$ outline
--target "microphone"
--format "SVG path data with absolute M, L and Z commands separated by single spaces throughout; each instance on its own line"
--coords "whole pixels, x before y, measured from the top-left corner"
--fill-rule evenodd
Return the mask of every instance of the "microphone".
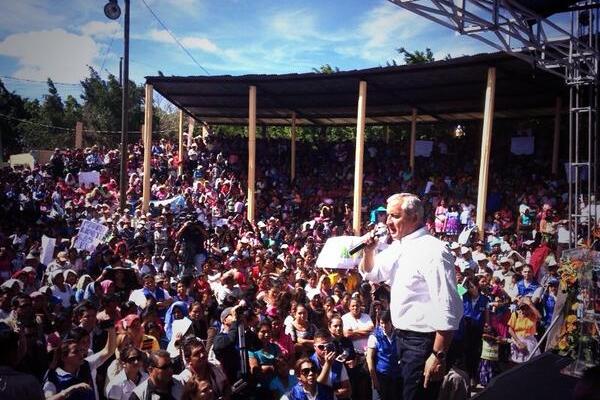
M 379 226 L 375 231 L 373 234 L 373 238 L 378 238 L 383 236 L 388 233 L 387 226 L 383 225 L 385 226 Z M 351 256 L 366 247 L 366 241 L 359 243 L 348 250 L 349 254 Z

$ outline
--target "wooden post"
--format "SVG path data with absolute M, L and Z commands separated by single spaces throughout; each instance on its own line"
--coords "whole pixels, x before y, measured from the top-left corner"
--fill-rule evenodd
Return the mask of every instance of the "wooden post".
M 365 134 L 366 97 L 367 93 L 367 81 L 360 81 L 359 88 L 359 92 L 357 112 L 357 123 L 356 142 L 355 157 L 354 190 L 353 215 L 353 230 L 355 235 L 360 236 L 361 232 L 361 217 L 362 195 L 363 169 L 364 144 Z
M 555 117 L 554 124 L 554 139 L 553 144 L 552 167 L 552 174 L 557 174 L 558 172 L 559 153 L 560 137 L 560 121 L 561 115 L 560 117 L 561 107 L 561 98 L 557 96 L 556 101 Z
M 409 147 L 410 151 L 409 165 L 412 172 L 414 172 L 415 162 L 415 154 L 416 132 L 416 127 L 417 111 L 414 107 L 412 110 L 411 125 L 410 148 Z
M 141 142 L 143 146 L 145 143 L 145 126 L 142 122 L 140 130 L 141 134 Z
M 296 112 L 292 113 L 291 136 L 291 154 L 290 177 L 290 182 L 293 182 L 295 180 L 296 168 Z
M 494 113 L 496 71 L 495 67 L 489 67 L 488 70 L 484 112 L 480 164 L 480 169 L 478 187 L 478 196 L 476 221 L 480 238 L 484 240 L 484 225 L 485 221 L 489 165 L 490 154 L 491 150 L 493 121 Z
M 188 119 L 188 128 L 187 147 L 188 149 L 191 148 L 192 142 L 193 144 L 194 135 L 195 123 L 195 119 L 190 116 Z
M 255 182 L 256 134 L 256 86 L 249 86 L 249 104 L 248 127 L 248 199 L 247 220 L 252 223 L 255 221 Z
M 386 145 L 389 144 L 390 135 L 389 130 L 389 125 L 386 125 L 385 128 L 385 143 Z
M 183 137 L 183 110 L 180 110 L 179 113 L 178 136 L 178 155 L 179 161 L 178 172 L 178 176 L 181 176 L 183 174 L 185 158 L 184 154 Z
M 84 147 L 83 146 L 83 123 L 79 121 L 77 123 L 76 121 L 75 138 L 75 148 L 79 149 Z
M 152 134 L 153 102 L 153 85 L 149 84 L 146 84 L 145 89 L 145 103 L 144 126 L 144 151 L 143 174 L 143 187 L 142 210 L 144 214 L 149 210 L 150 194 L 151 160 Z

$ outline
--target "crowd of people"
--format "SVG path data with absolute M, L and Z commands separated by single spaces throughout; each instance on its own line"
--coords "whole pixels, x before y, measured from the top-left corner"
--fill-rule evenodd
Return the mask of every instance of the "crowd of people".
M 256 223 L 246 221 L 245 144 L 241 139 L 222 140 L 211 136 L 194 139 L 182 158 L 171 140 L 161 139 L 153 144 L 151 166 L 151 205 L 147 212 L 141 211 L 143 146 L 131 143 L 128 149 L 126 208 L 119 211 L 119 151 L 98 148 L 56 149 L 48 164 L 0 170 L 0 349 L 0 399 L 225 399 L 234 398 L 313 399 L 396 399 L 401 391 L 395 330 L 389 315 L 390 287 L 384 282 L 367 282 L 356 269 L 317 268 L 315 262 L 328 237 L 352 234 L 352 143 L 324 144 L 317 151 L 299 146 L 297 180 L 289 182 L 287 148 L 284 142 L 258 143 Z M 440 399 L 467 398 L 475 387 L 485 387 L 496 374 L 530 358 L 537 350 L 538 340 L 552 319 L 558 285 L 557 260 L 570 238 L 565 221 L 566 183 L 521 160 L 510 170 L 491 172 L 486 229 L 480 236 L 475 230 L 475 164 L 468 160 L 454 164 L 437 158 L 418 163 L 414 174 L 390 146 L 367 144 L 362 208 L 364 233 L 386 221 L 386 196 L 396 192 L 414 192 L 424 200 L 426 229 L 446 243 L 455 256 L 456 288 L 463 301 L 464 313 L 447 358 Z M 84 219 L 104 225 L 109 232 L 92 252 L 79 249 L 73 244 Z M 99 171 L 98 184 L 79 184 L 79 172 Z M 42 238 L 56 239 L 49 257 Z

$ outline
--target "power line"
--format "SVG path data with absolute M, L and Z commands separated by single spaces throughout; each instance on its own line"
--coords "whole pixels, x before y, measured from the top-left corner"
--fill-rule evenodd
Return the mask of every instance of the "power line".
M 62 127 L 58 127 L 37 122 L 30 121 L 9 116 L 4 114 L 0 114 L 0 118 L 5 118 L 3 119 L 24 123 L 40 127 L 53 129 L 60 130 L 68 132 L 75 132 L 75 129 L 71 128 Z M 121 131 L 97 130 L 85 130 L 84 128 L 83 132 L 86 133 L 116 134 L 121 134 Z M 169 130 L 163 130 L 159 131 L 153 131 L 153 134 L 160 134 L 170 132 Z M 129 131 L 128 134 L 141 133 L 138 131 Z
M 106 62 L 107 56 L 110 51 L 112 47 L 113 42 L 116 35 L 116 32 L 111 38 L 109 45 L 107 48 L 103 57 L 103 60 L 100 69 L 101 72 L 104 68 L 105 62 Z
M 194 62 L 199 67 L 208 75 L 210 74 L 193 56 L 186 48 L 160 19 L 146 2 L 145 0 L 141 0 L 142 2 L 157 21 L 169 34 L 181 48 Z
M 0 75 L 0 78 L 11 80 L 40 84 L 47 84 L 47 81 L 36 80 L 21 78 L 14 77 L 12 76 Z M 78 83 L 69 83 L 52 81 L 54 85 L 75 86 L 80 86 L 80 84 Z

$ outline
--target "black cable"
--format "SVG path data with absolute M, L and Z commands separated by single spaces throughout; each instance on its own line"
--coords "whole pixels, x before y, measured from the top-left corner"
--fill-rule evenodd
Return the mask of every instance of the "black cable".
M 199 67 L 208 75 L 210 75 L 209 71 L 200 64 L 186 48 L 160 19 L 150 7 L 145 0 L 141 0 L 142 2 L 157 21 L 169 34 L 181 48 L 194 62 Z

